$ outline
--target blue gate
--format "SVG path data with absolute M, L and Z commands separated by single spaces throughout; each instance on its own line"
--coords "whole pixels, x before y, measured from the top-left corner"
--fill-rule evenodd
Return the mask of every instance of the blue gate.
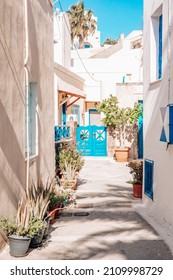
M 78 151 L 81 151 L 83 156 L 106 156 L 107 154 L 107 138 L 106 127 L 104 126 L 98 126 L 92 125 L 94 126 L 80 126 L 76 128 L 76 135 L 77 147 Z

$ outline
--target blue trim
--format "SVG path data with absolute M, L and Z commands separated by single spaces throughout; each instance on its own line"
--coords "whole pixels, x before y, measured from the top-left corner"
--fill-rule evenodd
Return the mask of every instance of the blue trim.
M 55 126 L 54 128 L 55 142 L 59 141 L 60 139 L 65 138 L 67 139 L 70 138 L 70 126 Z
M 145 159 L 144 162 L 144 192 L 147 196 L 153 200 L 153 186 L 154 170 L 154 161 L 152 160 Z
M 161 143 L 162 142 L 167 142 L 166 133 L 165 134 L 165 129 L 163 126 L 160 138 Z
M 158 79 L 161 79 L 162 77 L 162 14 L 159 18 L 159 45 L 158 60 Z
M 169 143 L 172 144 L 173 144 L 173 104 L 170 104 L 168 105 L 169 109 Z
M 62 106 L 62 115 L 63 113 L 62 117 L 62 121 L 63 125 L 66 125 L 66 104 L 65 102 Z
M 138 158 L 143 158 L 143 115 L 139 117 L 138 120 Z M 138 102 L 142 107 L 143 109 L 143 100 L 138 100 Z

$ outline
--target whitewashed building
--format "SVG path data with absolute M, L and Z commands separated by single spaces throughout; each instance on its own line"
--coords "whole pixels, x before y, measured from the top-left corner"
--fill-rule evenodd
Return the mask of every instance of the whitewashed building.
M 85 103 L 85 125 L 102 125 L 101 114 L 97 112 L 96 107 L 104 98 L 108 98 L 111 94 L 117 97 L 121 106 L 126 107 L 128 106 L 133 107 L 134 103 L 143 100 L 143 65 L 142 61 L 143 49 L 143 32 L 140 30 L 135 30 L 125 38 L 122 33 L 117 44 L 115 45 L 106 45 L 103 47 L 83 49 L 76 50 L 72 50 L 71 55 L 71 70 L 85 79 L 85 91 L 86 96 Z M 107 150 L 109 155 L 113 154 L 113 147 Z M 108 141 L 108 146 L 112 146 L 112 144 L 109 145 L 109 139 Z
M 173 234 L 173 205 L 172 201 L 173 191 L 173 174 L 172 170 L 173 164 L 173 62 L 172 64 L 173 56 L 173 0 L 144 0 L 144 54 L 143 58 L 144 64 L 144 155 L 145 159 L 144 164 L 144 190 L 143 201 L 147 214 L 151 216 L 163 226 L 165 225 Z
M 68 17 L 66 13 L 61 13 L 57 9 L 54 14 L 54 76 L 54 86 L 55 108 L 55 126 L 65 126 L 70 119 L 70 117 L 78 123 L 83 124 L 83 120 L 82 115 L 84 104 L 84 79 L 70 70 L 71 62 L 71 44 L 70 27 Z M 65 132 L 65 127 L 60 127 L 57 129 L 63 129 Z

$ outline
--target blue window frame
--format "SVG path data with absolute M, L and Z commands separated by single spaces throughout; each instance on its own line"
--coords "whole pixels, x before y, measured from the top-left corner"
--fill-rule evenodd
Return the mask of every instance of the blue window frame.
M 66 125 L 66 104 L 65 102 L 62 106 L 62 124 L 65 125 Z
M 162 15 L 160 15 L 159 20 L 159 40 L 158 55 L 158 79 L 161 79 L 162 77 Z
M 173 144 L 173 104 L 169 104 L 168 106 L 169 112 L 169 144 Z
M 153 200 L 153 184 L 154 168 L 154 161 L 146 159 L 145 158 L 144 165 L 144 193 Z

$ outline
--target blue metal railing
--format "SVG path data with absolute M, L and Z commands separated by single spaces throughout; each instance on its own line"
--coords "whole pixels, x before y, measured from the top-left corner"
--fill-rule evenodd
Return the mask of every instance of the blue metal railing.
M 70 126 L 55 126 L 55 130 L 54 128 L 55 134 L 55 142 L 56 142 L 62 139 L 62 138 L 66 138 L 66 139 L 70 138 Z

